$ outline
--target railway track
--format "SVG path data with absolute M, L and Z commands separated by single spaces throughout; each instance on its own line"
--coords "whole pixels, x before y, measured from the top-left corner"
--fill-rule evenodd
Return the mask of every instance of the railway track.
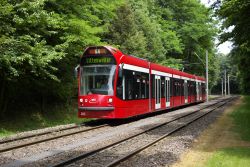
M 68 136 L 76 134 L 93 130 L 101 128 L 108 126 L 108 124 L 105 124 L 92 127 L 82 128 L 85 127 L 85 124 L 75 125 L 69 127 L 61 128 L 53 130 L 42 132 L 37 133 L 29 135 L 19 137 L 11 139 L 0 141 L 0 153 L 16 149 L 24 147 L 33 145 L 44 142 L 52 140 L 57 139 Z M 45 136 L 47 135 L 51 135 L 53 136 L 42 138 L 40 137 Z M 21 141 L 21 143 L 14 144 L 16 143 L 13 142 L 19 142 L 17 141 Z M 31 141 L 28 140 L 32 139 L 34 139 L 32 138 L 38 138 Z M 73 130 L 72 131 L 66 132 L 64 132 L 69 130 Z M 3 146 L 7 144 L 9 145 L 7 146 Z M 26 140 L 24 141 L 22 143 L 22 140 Z
M 233 99 L 234 98 L 229 98 L 231 99 L 222 100 L 217 102 L 213 104 L 194 111 L 187 114 L 183 114 L 171 119 L 171 120 L 165 122 L 154 126 L 147 129 L 143 131 L 132 135 L 110 144 L 82 154 L 76 156 L 72 158 L 66 160 L 54 165 L 53 167 L 59 167 L 76 163 L 79 161 L 83 161 L 90 157 L 92 158 L 91 162 L 93 162 L 95 158 L 93 157 L 98 157 L 99 156 L 96 161 L 101 164 L 105 164 L 107 165 L 103 165 L 107 167 L 115 166 L 135 155 L 147 148 L 160 141 L 166 138 L 172 134 L 180 130 L 211 112 L 223 106 Z M 113 157 L 109 155 L 111 159 L 109 163 L 105 162 L 108 161 L 104 159 L 105 163 L 100 162 L 102 157 L 100 158 L 102 152 L 106 150 L 113 150 L 111 149 L 117 150 L 119 149 L 119 145 L 123 145 L 130 142 L 134 142 L 136 138 L 141 138 L 138 143 L 134 145 L 140 146 L 132 150 L 126 152 L 129 152 L 121 156 L 115 157 L 118 155 L 114 155 Z M 167 132 L 162 135 L 157 137 L 150 141 L 144 141 L 146 142 L 141 141 L 146 137 L 141 137 L 144 135 L 148 135 L 146 134 L 151 133 L 156 130 L 160 128 L 164 128 L 165 126 L 171 126 L 166 128 Z M 178 126 L 170 127 L 173 125 L 170 124 L 180 120 L 182 119 L 187 119 L 186 121 L 182 121 L 178 123 Z M 141 146 L 140 147 L 141 144 L 142 143 L 145 145 Z M 87 164 L 82 163 L 86 166 Z M 196 112 L 199 111 L 201 112 Z
M 108 126 L 108 124 L 103 124 L 101 125 L 88 128 L 80 129 L 86 125 L 87 124 L 81 124 L 79 125 L 73 125 L 69 127 L 61 128 L 56 129 L 32 134 L 18 137 L 11 139 L 4 140 L 0 141 L 0 153 L 1 153 L 24 147 L 33 145 L 38 144 L 44 142 L 53 140 L 68 136 L 97 129 L 102 128 Z M 43 137 L 47 135 L 53 135 L 53 136 L 42 138 Z M 65 133 L 63 132 L 69 130 L 73 130 Z M 202 108 L 201 109 L 209 107 L 210 106 L 206 106 Z M 19 143 L 14 143 L 16 142 L 21 142 Z M 78 129 L 79 130 L 74 130 L 74 129 Z M 9 144 L 6 146 L 4 145 Z M 21 140 L 26 140 L 24 141 Z

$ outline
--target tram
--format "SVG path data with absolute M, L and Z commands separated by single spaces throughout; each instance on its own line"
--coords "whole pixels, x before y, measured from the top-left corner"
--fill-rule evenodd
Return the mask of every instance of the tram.
M 85 49 L 85 50 L 82 56 L 78 70 L 78 83 L 79 87 L 78 94 L 78 118 L 97 118 L 114 119 L 127 118 L 177 107 L 193 103 L 202 102 L 206 100 L 205 83 L 205 79 L 201 77 L 179 71 L 178 70 L 152 63 L 146 60 L 130 55 L 126 55 L 116 48 L 109 46 L 93 46 Z

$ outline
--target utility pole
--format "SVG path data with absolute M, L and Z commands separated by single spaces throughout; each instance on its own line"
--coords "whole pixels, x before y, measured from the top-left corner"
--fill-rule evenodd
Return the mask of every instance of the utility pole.
M 208 103 L 208 52 L 206 49 L 206 100 Z
M 223 78 L 222 76 L 221 82 L 222 88 L 221 89 L 222 97 L 224 95 L 223 91 L 224 93 L 223 82 Z
M 228 77 L 228 94 L 230 97 L 230 85 L 229 74 Z
M 224 76 L 224 80 L 225 78 L 224 85 L 225 83 L 224 87 L 225 85 L 224 89 L 225 93 L 224 91 L 226 97 L 227 93 L 226 88 L 226 82 L 227 78 L 226 75 L 226 71 L 225 69 Z

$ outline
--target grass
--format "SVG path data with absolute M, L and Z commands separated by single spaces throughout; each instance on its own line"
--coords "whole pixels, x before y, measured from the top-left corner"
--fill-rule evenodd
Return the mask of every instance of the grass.
M 232 117 L 235 125 L 233 129 L 235 131 L 240 134 L 240 135 L 243 140 L 250 141 L 250 96 L 244 96 L 243 103 L 235 112 L 232 112 L 230 116 Z
M 60 125 L 74 123 L 80 123 L 91 120 L 89 119 L 81 119 L 77 117 L 77 108 L 74 104 L 70 106 L 55 106 L 49 111 L 42 113 L 38 111 L 22 111 L 16 112 L 13 114 L 9 114 L 9 116 L 4 118 L 5 119 L 0 120 L 0 137 L 4 137 L 7 136 L 21 132 L 31 130 Z
M 250 163 L 250 149 L 248 148 L 226 148 L 215 152 L 206 164 L 207 167 L 249 167 Z
M 231 148 L 223 148 L 214 152 L 211 157 L 207 161 L 205 166 L 210 167 L 246 167 L 250 166 L 250 148 L 248 147 L 233 147 Z M 230 115 L 233 121 L 233 127 L 231 130 L 237 133 L 243 141 L 250 141 L 250 96 L 245 96 L 243 100 L 243 103 L 236 109 Z

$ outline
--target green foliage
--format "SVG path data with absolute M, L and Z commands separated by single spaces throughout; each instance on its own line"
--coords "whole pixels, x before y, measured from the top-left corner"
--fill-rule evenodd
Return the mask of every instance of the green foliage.
M 248 167 L 250 162 L 250 158 L 249 160 L 250 154 L 250 149 L 248 148 L 226 148 L 215 152 L 207 162 L 206 161 L 205 167 L 237 167 L 235 166 L 242 167 Z
M 239 84 L 239 72 L 237 64 L 235 64 L 234 58 L 231 54 L 227 55 L 222 54 L 218 54 L 216 60 L 218 68 L 219 66 L 218 72 L 214 75 L 218 76 L 217 83 L 215 83 L 215 85 L 212 90 L 212 94 L 221 94 L 222 85 L 222 79 L 223 81 L 223 88 L 224 86 L 224 80 L 225 70 L 230 79 L 230 93 L 233 94 L 238 94 L 240 93 Z
M 250 109 L 249 111 L 250 105 L 250 96 L 244 96 L 243 104 L 233 112 L 232 112 L 230 116 L 232 117 L 235 125 L 234 128 L 235 132 L 239 133 L 242 139 L 248 141 L 250 141 L 250 129 L 248 128 L 250 125 Z
M 77 94 L 77 82 L 73 77 L 73 69 L 79 62 L 79 57 L 86 46 L 93 45 L 111 45 L 119 47 L 123 52 L 147 59 L 153 62 L 179 69 L 183 69 L 188 72 L 200 75 L 204 75 L 204 67 L 201 65 L 191 65 L 200 61 L 192 52 L 197 52 L 205 60 L 205 49 L 209 51 L 211 83 L 216 79 L 217 69 L 217 65 L 213 42 L 213 38 L 215 34 L 214 23 L 210 16 L 211 12 L 196 0 L 171 0 L 167 1 L 157 0 L 150 0 L 146 1 L 140 0 L 86 0 L 82 1 L 66 0 L 16 0 L 12 1 L 4 0 L 0 0 L 0 22 L 1 20 L 0 31 L 0 113 L 8 112 L 31 106 L 38 108 L 43 112 L 47 111 L 46 107 L 58 103 L 68 104 L 71 98 Z M 190 65 L 182 63 L 184 62 L 190 63 Z
M 184 66 L 183 68 L 182 61 L 182 59 L 169 58 L 167 59 L 166 60 L 157 62 L 157 63 L 162 65 L 165 66 L 172 68 L 178 69 L 179 70 L 183 70 Z
M 33 2 L 23 0 L 22 2 L 15 4 L 11 4 L 5 1 L 5 3 L 1 4 L 1 8 L 8 8 L 0 15 L 1 23 L 1 29 L 0 44 L 1 58 L 0 56 L 1 71 L 0 76 L 8 80 L 15 80 L 23 77 L 27 75 L 34 77 L 38 76 L 41 78 L 47 79 L 47 78 L 58 81 L 57 76 L 53 73 L 58 69 L 52 64 L 61 60 L 65 55 L 64 50 L 61 43 L 54 43 L 53 45 L 49 45 L 49 38 L 57 34 L 60 27 L 60 17 L 54 13 L 50 13 L 44 10 L 43 11 L 44 4 L 43 0 Z
M 135 22 L 137 26 L 138 24 L 138 30 L 143 32 L 144 35 L 146 40 L 146 53 L 145 57 L 149 59 L 151 61 L 155 61 L 164 58 L 164 54 L 165 50 L 163 46 L 162 40 L 161 36 L 162 32 L 160 25 L 155 19 L 156 18 L 149 10 L 149 4 L 142 0 L 131 0 L 129 1 L 132 7 L 133 12 L 136 17 L 135 18 Z
M 110 39 L 110 43 L 112 43 L 116 45 L 124 52 L 128 54 L 139 55 L 143 57 L 146 53 L 146 39 L 142 31 L 139 30 L 137 25 L 136 24 L 135 20 L 135 16 L 129 4 L 125 4 L 118 8 L 116 12 L 117 16 L 111 23 L 110 28 L 108 35 Z
M 238 65 L 239 72 L 238 76 L 241 84 L 242 93 L 246 94 L 250 94 L 250 86 L 249 81 L 250 79 L 249 72 L 250 58 L 249 60 L 250 48 L 250 31 L 248 27 L 250 26 L 250 17 L 249 19 L 250 4 L 248 0 L 224 0 L 222 6 L 217 10 L 217 14 L 224 20 L 223 23 L 222 28 L 223 30 L 227 28 L 232 28 L 232 30 L 223 32 L 220 38 L 221 38 L 221 42 L 223 42 L 229 40 L 233 42 L 234 49 L 233 50 L 231 54 L 233 58 L 233 62 Z

